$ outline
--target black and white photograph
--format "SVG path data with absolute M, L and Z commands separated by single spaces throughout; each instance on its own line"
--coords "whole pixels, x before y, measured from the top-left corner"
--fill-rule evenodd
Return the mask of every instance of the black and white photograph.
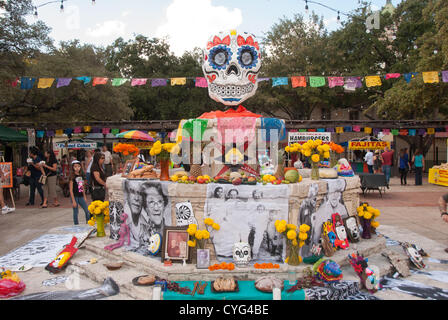
M 123 206 L 122 202 L 118 201 L 109 201 L 109 205 L 110 229 L 110 238 L 114 240 L 119 240 L 119 232 L 121 224 L 121 216 L 123 212 Z
M 212 184 L 207 184 L 207 197 L 203 217 L 212 219 L 221 226 L 220 231 L 212 231 L 210 238 L 214 246 L 218 260 L 230 261 L 233 256 L 233 245 L 238 242 L 246 242 L 250 244 L 253 261 L 281 261 L 285 254 L 284 240 L 275 228 L 275 220 L 288 220 L 288 201 L 289 189 L 287 185 L 268 185 L 258 188 L 253 186 Z
M 176 209 L 176 226 L 187 226 L 190 224 L 196 224 L 197 226 L 197 221 L 194 215 L 193 209 L 191 203 L 187 201 L 185 202 L 176 203 L 175 207 Z
M 199 269 L 207 269 L 210 265 L 210 250 L 208 249 L 197 249 L 197 263 L 196 267 Z
M 302 224 L 307 224 L 310 228 L 309 234 L 312 234 L 312 219 L 316 211 L 318 191 L 319 188 L 317 183 L 315 183 L 310 185 L 307 198 L 301 203 L 299 210 L 297 225 L 299 226 Z M 305 244 L 301 249 L 301 257 L 307 257 L 311 255 L 312 241 L 311 236 L 305 240 Z
M 131 243 L 128 249 L 135 252 L 145 255 L 149 255 L 148 246 L 150 243 L 150 238 L 153 234 L 158 233 L 163 234 L 165 226 L 172 226 L 171 211 L 171 203 L 168 195 L 167 184 L 163 182 L 134 179 L 126 179 L 124 182 L 124 196 L 125 200 L 124 211 L 130 215 L 127 220 L 130 230 L 130 237 Z
M 324 198 L 322 203 L 316 211 L 312 216 L 311 223 L 311 227 L 310 236 L 311 242 L 309 245 L 312 247 L 313 244 L 318 244 L 321 236 L 322 224 L 328 220 L 331 220 L 333 214 L 337 213 L 343 218 L 348 217 L 348 212 L 346 207 L 343 201 L 343 193 L 346 187 L 346 183 L 345 179 L 322 179 L 327 182 L 327 193 Z

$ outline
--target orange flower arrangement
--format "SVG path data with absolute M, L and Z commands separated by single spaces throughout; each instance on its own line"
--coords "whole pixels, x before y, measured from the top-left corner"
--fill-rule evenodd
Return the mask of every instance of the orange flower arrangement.
M 211 271 L 220 270 L 220 269 L 225 270 L 230 270 L 228 271 L 234 270 L 235 266 L 233 263 L 229 263 L 223 262 L 219 264 L 210 265 L 208 269 Z
M 279 264 L 266 263 L 258 264 L 260 263 L 255 263 L 254 266 L 254 268 L 259 269 L 277 269 L 279 268 Z
M 132 154 L 136 157 L 139 153 L 140 152 L 139 148 L 132 144 L 130 144 L 118 143 L 113 149 L 113 151 L 117 153 L 121 153 L 125 156 Z
M 333 142 L 330 142 L 330 147 L 331 151 L 333 151 L 339 154 L 344 152 L 344 148 L 340 145 L 337 144 Z

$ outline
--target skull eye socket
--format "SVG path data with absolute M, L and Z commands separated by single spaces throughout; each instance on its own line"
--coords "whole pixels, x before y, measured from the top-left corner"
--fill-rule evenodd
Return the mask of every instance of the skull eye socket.
M 242 52 L 241 59 L 242 64 L 246 66 L 251 64 L 253 60 L 252 52 L 247 50 L 247 51 Z
M 238 61 L 241 66 L 242 67 L 246 69 L 250 69 L 256 66 L 258 62 L 258 54 L 254 47 L 250 46 L 244 46 L 239 49 L 238 54 Z
M 212 58 L 214 63 L 219 66 L 222 66 L 226 64 L 228 58 L 227 56 L 227 52 L 223 50 L 220 50 L 216 52 Z
M 248 250 L 245 250 L 244 253 L 244 255 L 248 255 L 249 254 Z

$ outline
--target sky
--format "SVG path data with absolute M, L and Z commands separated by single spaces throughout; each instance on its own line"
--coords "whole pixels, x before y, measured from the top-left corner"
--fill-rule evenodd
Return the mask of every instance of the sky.
M 165 0 L 130 0 L 126 1 L 112 0 L 96 0 L 93 6 L 91 0 L 64 0 L 64 11 L 60 12 L 60 2 L 48 4 L 37 9 L 39 19 L 52 29 L 50 36 L 57 42 L 78 39 L 82 42 L 105 46 L 110 44 L 119 37 L 129 40 L 136 34 L 141 34 L 148 37 L 166 37 L 173 52 L 177 55 L 181 55 L 185 51 L 198 47 L 203 48 L 208 38 L 216 32 L 235 29 L 252 33 L 261 38 L 276 23 L 283 17 L 292 18 L 294 14 L 299 13 L 306 15 L 304 0 Z M 309 11 L 324 17 L 324 22 L 329 30 L 335 30 L 341 25 L 337 23 L 337 13 L 318 5 L 309 3 Z M 358 0 L 314 0 L 340 11 L 348 13 L 358 6 Z M 373 11 L 379 10 L 385 4 L 387 0 L 371 0 Z M 48 0 L 32 0 L 36 7 L 49 1 Z M 402 0 L 393 0 L 395 7 Z M 35 17 L 31 16 L 27 20 L 34 21 Z M 341 13 L 341 20 L 347 18 Z

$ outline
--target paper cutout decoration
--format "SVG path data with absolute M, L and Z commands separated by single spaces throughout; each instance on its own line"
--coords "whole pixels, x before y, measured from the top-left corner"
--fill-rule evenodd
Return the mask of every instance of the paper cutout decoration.
M 121 131 L 119 129 L 115 128 L 116 129 L 111 129 L 111 134 L 115 135 L 119 133 Z
M 351 126 L 348 126 L 344 127 L 344 132 L 352 132 L 352 127 Z
M 295 77 L 291 77 L 291 81 L 293 89 L 294 88 L 301 87 L 305 87 L 307 86 L 306 77 L 304 76 L 299 76 Z
M 391 131 L 392 135 L 396 136 L 397 135 L 399 134 L 399 130 L 397 129 L 392 129 Z
M 427 134 L 432 135 L 435 133 L 435 128 L 428 128 L 427 130 Z
M 325 128 L 317 128 L 317 132 L 325 132 Z
M 72 78 L 59 78 L 58 77 L 57 82 L 56 88 L 59 88 L 64 86 L 68 86 L 71 82 Z
M 317 132 L 317 130 L 315 129 L 308 129 L 307 132 Z
M 416 134 L 416 129 L 409 129 L 408 133 L 410 137 L 411 136 L 415 136 Z
M 310 78 L 309 76 L 310 87 L 320 87 L 325 86 L 326 82 L 325 81 L 325 77 L 319 77 L 311 76 Z
M 370 127 L 366 127 L 365 126 L 364 131 L 366 134 L 371 134 L 372 132 L 372 128 Z
M 185 85 L 186 83 L 186 78 L 171 78 L 171 86 L 180 85 Z
M 399 131 L 399 135 L 403 136 L 407 136 L 408 134 L 408 130 L 404 129 L 400 129 Z
M 16 79 L 12 81 L 10 80 L 8 80 L 8 84 L 9 82 L 12 87 L 17 87 L 18 81 L 19 83 L 19 78 L 16 78 Z
M 344 128 L 342 127 L 336 127 L 336 133 L 343 133 L 344 132 Z
M 49 137 L 54 137 L 55 136 L 55 132 L 53 130 L 49 130 L 46 132 L 46 136 Z
M 362 83 L 360 77 L 347 77 L 345 80 L 344 89 L 347 91 L 354 91 L 358 88 L 360 88 L 362 87 Z
M 138 86 L 145 85 L 147 83 L 147 79 L 145 78 L 133 78 L 131 82 L 131 86 Z
M 102 128 L 102 133 L 105 134 L 109 134 L 110 132 L 110 128 Z
M 101 85 L 103 85 L 107 83 L 108 79 L 109 78 L 101 77 L 95 77 L 93 80 L 92 86 Z
M 382 130 L 383 134 L 388 135 L 390 133 L 390 129 L 384 129 Z
M 424 83 L 439 83 L 439 76 L 437 71 L 433 71 L 435 72 L 424 72 L 422 73 L 423 77 Z
M 271 79 L 269 78 L 259 78 L 258 77 L 257 82 L 261 82 L 268 81 Z
M 56 135 L 60 135 L 58 136 L 63 135 L 63 130 L 62 129 L 58 129 L 57 131 L 56 129 Z
M 38 82 L 38 88 L 44 89 L 47 88 L 51 87 L 54 81 L 54 78 L 40 78 Z
M 153 87 L 166 86 L 167 84 L 167 79 L 159 78 L 155 78 L 157 79 L 152 79 L 151 82 L 151 86 Z
M 83 81 L 84 85 L 88 84 L 89 83 L 90 83 L 92 78 L 91 77 L 83 76 L 81 77 L 77 77 L 74 79 L 78 80 Z
M 80 127 L 75 127 L 74 129 L 74 133 L 77 134 L 82 132 L 82 128 Z
M 191 204 L 188 200 L 188 202 L 184 202 L 176 203 L 175 207 L 176 207 L 175 211 L 176 217 L 176 226 L 187 226 L 190 224 L 197 224 L 197 221 L 194 215 L 193 209 Z
M 442 81 L 446 83 L 447 81 L 448 83 L 448 71 L 443 71 L 441 72 L 442 74 Z
M 368 87 L 370 87 L 381 86 L 382 84 L 380 76 L 366 76 L 365 79 L 367 88 Z
M 337 86 L 344 86 L 344 78 L 342 77 L 328 77 L 328 81 L 330 89 L 331 88 L 333 88 Z
M 413 79 L 419 74 L 416 72 L 410 72 L 412 73 L 408 73 L 404 74 L 404 78 L 407 83 L 410 83 L 412 79 Z
M 286 77 L 280 77 L 278 78 L 272 78 L 272 87 L 283 85 L 288 85 L 288 78 Z
M 307 132 L 307 129 L 299 129 L 299 132 Z
M 22 76 L 21 81 L 20 79 L 21 84 L 20 88 L 23 89 L 31 89 L 33 86 L 36 79 L 37 78 L 23 77 Z
M 91 132 L 91 126 L 84 126 L 83 130 L 84 130 L 85 133 L 87 133 Z
M 381 129 L 377 128 L 373 128 L 373 133 L 374 135 L 378 135 L 379 132 L 381 132 Z
M 389 73 L 387 74 L 386 74 L 385 78 L 386 80 L 391 79 L 395 79 L 400 77 L 402 75 L 399 73 Z
M 36 137 L 39 138 L 43 138 L 44 137 L 44 133 L 46 132 L 39 130 L 37 131 L 36 132 Z
M 196 77 L 195 82 L 195 86 L 198 87 L 204 88 L 208 87 L 208 85 L 206 79 L 203 77 Z
M 125 78 L 113 78 L 112 81 L 112 86 L 120 86 L 127 82 L 129 80 Z
M 418 135 L 425 135 L 426 134 L 426 130 L 424 129 L 419 129 L 418 131 Z
M 335 132 L 335 128 L 328 128 L 327 127 L 326 132 L 334 133 Z
M 361 127 L 357 125 L 353 126 L 353 131 L 356 132 L 360 132 L 361 131 Z
M 64 130 L 64 133 L 67 135 L 69 135 L 73 133 L 73 129 L 72 128 L 68 128 Z

